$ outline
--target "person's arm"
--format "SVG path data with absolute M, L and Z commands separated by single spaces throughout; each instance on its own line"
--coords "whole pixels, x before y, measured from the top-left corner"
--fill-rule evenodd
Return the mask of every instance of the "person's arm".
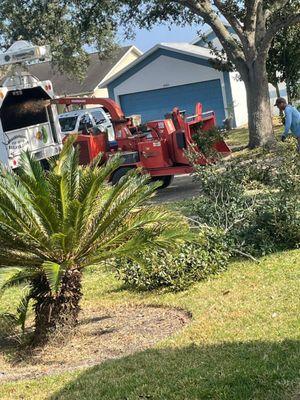
M 285 129 L 283 135 L 284 137 L 288 136 L 291 127 L 292 121 L 292 109 L 288 107 L 287 107 L 285 111 Z

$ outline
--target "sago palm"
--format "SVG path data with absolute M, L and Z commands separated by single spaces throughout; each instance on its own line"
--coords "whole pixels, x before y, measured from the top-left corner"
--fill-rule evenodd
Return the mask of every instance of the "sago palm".
M 83 167 L 78 165 L 78 153 L 73 146 L 73 141 L 69 139 L 58 160 L 50 163 L 50 170 L 46 172 L 42 169 L 41 165 L 27 154 L 23 154 L 21 167 L 18 175 L 4 169 L 0 172 L 0 268 L 14 267 L 18 268 L 2 286 L 1 291 L 15 285 L 27 286 L 19 308 L 19 315 L 14 318 L 24 326 L 27 309 L 29 302 L 33 307 L 35 319 L 35 341 L 44 341 L 49 333 L 59 327 L 72 327 L 77 323 L 80 300 L 82 296 L 81 288 L 82 272 L 85 267 L 93 265 L 97 266 L 111 258 L 125 256 L 136 260 L 141 251 L 150 251 L 154 247 L 172 248 L 188 233 L 188 225 L 183 217 L 165 208 L 146 204 L 157 188 L 158 184 L 150 183 L 147 176 L 132 171 L 115 186 L 108 184 L 109 177 L 120 164 L 120 159 L 116 157 L 112 158 L 103 166 L 92 165 Z

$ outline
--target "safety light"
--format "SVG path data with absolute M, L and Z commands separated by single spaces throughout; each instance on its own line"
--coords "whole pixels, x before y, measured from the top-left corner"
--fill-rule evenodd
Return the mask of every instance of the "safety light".
M 26 62 L 51 60 L 50 46 L 35 46 L 26 41 L 17 41 L 4 53 L 0 55 L 0 66 Z
M 45 87 L 46 92 L 47 91 L 51 91 L 52 89 L 52 88 L 51 84 L 46 84 Z

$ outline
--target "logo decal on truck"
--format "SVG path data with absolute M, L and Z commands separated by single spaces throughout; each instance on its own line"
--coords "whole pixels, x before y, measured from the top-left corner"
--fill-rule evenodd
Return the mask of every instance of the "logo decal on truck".
M 42 130 L 37 131 L 35 135 L 36 139 L 41 140 L 42 140 L 45 145 L 48 141 L 48 133 L 45 127 L 44 126 L 40 129 Z
M 26 137 L 19 135 L 18 135 L 9 140 L 8 143 L 9 158 L 13 158 L 15 154 L 15 153 L 19 153 L 23 150 L 25 150 L 29 143 Z

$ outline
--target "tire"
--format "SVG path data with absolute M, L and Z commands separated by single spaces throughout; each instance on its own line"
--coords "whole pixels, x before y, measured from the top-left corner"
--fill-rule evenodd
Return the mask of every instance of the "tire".
M 158 188 L 159 190 L 162 189 L 167 188 L 172 182 L 174 178 L 174 176 L 170 175 L 166 176 L 161 176 L 152 178 L 154 182 L 155 181 L 161 181 L 162 183 L 162 185 Z
M 112 185 L 116 185 L 120 180 L 123 176 L 125 176 L 128 172 L 134 168 L 135 167 L 121 167 L 115 171 L 111 177 L 110 181 Z

